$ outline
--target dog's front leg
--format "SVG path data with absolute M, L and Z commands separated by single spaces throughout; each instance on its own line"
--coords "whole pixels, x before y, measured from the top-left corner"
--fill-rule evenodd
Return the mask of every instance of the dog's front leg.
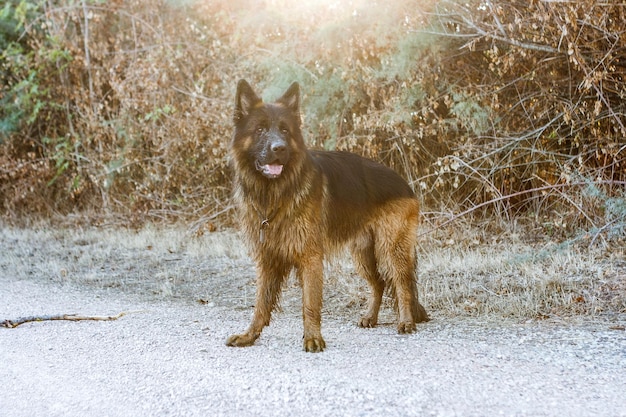
M 226 344 L 229 346 L 240 347 L 251 346 L 259 337 L 264 327 L 269 325 L 272 311 L 275 307 L 279 297 L 283 281 L 291 268 L 283 264 L 278 264 L 277 260 L 265 259 L 258 264 L 258 271 L 256 299 L 253 318 L 249 328 L 245 333 L 232 335 L 227 340 Z
M 303 348 L 306 352 L 320 352 L 324 350 L 326 346 L 325 342 L 321 334 L 321 316 L 323 292 L 323 256 L 319 254 L 304 260 L 299 267 L 297 272 L 302 284 L 303 292 L 303 319 L 304 325 Z

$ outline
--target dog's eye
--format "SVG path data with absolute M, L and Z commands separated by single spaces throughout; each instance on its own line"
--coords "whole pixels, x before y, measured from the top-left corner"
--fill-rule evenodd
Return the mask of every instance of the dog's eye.
M 259 125 L 258 127 L 257 125 L 256 132 L 259 134 L 261 134 L 267 131 L 267 127 L 264 125 Z
M 281 124 L 280 129 L 283 134 L 288 134 L 290 133 L 289 129 L 286 125 L 282 125 Z

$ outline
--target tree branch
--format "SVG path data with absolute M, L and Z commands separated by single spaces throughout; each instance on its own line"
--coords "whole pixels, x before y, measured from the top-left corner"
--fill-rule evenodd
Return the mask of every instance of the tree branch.
M 75 314 L 50 315 L 32 316 L 23 317 L 11 320 L 9 319 L 0 322 L 0 327 L 9 328 L 14 328 L 26 323 L 30 322 L 53 321 L 59 320 L 72 321 L 114 321 L 127 314 L 140 312 L 138 311 L 134 311 L 130 312 L 122 312 L 116 315 L 110 316 L 83 316 Z

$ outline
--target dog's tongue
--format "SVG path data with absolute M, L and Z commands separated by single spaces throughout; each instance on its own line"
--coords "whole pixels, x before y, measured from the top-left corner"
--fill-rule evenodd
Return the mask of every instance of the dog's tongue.
M 268 164 L 263 166 L 262 167 L 264 172 L 269 175 L 274 176 L 278 176 L 282 173 L 283 165 L 273 164 Z

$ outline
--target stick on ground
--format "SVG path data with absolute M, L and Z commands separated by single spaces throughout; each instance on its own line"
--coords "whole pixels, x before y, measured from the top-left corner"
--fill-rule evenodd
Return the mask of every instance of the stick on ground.
M 56 320 L 77 321 L 89 320 L 94 321 L 112 321 L 132 312 L 123 312 L 112 316 L 83 316 L 75 314 L 49 315 L 33 316 L 23 317 L 12 320 L 5 320 L 0 322 L 0 327 L 11 328 L 17 327 L 25 323 L 32 322 L 51 321 Z

